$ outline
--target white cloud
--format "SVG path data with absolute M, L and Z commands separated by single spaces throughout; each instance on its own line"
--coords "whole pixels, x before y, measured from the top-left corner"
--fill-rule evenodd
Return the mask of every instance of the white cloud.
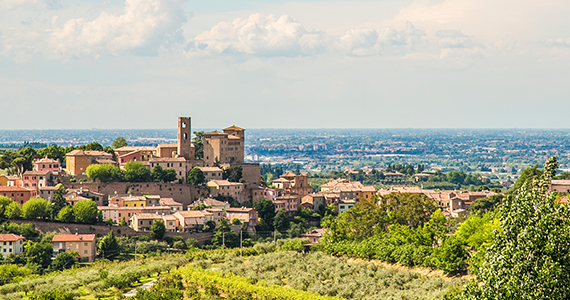
M 56 55 L 68 58 L 87 56 L 99 57 L 101 55 L 119 55 L 125 53 L 132 53 L 142 55 L 155 55 L 161 47 L 182 42 L 181 27 L 187 20 L 187 15 L 184 10 L 185 0 L 126 0 L 126 6 L 123 14 L 117 15 L 106 12 L 102 12 L 98 17 L 91 21 L 83 18 L 77 18 L 69 20 L 61 27 L 56 27 L 51 35 L 50 42 Z
M 570 47 L 570 38 L 559 38 L 555 39 L 551 39 L 547 40 L 545 44 L 548 46 L 555 47 Z
M 58 0 L 0 0 L 0 11 L 4 11 L 11 10 L 23 7 L 34 10 L 53 9 L 59 8 L 62 6 Z
M 194 46 L 201 50 L 211 53 L 226 54 L 234 53 L 253 54 L 264 56 L 296 56 L 312 54 L 324 51 L 325 46 L 327 43 L 327 38 L 322 32 L 306 30 L 303 25 L 287 15 L 276 17 L 272 15 L 265 16 L 260 14 L 253 14 L 247 19 L 238 18 L 231 22 L 221 22 L 216 25 L 210 30 L 202 33 L 195 37 L 194 42 Z

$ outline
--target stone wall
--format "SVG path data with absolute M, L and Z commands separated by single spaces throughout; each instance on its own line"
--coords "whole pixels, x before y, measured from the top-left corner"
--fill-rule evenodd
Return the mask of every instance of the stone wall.
M 183 204 L 185 208 L 199 198 L 204 198 L 209 195 L 209 191 L 206 187 L 187 184 L 169 183 L 146 182 L 140 183 L 124 182 L 96 183 L 77 182 L 73 183 L 66 183 L 65 188 L 78 189 L 83 188 L 104 194 L 107 200 L 109 195 L 118 194 L 126 194 L 130 191 L 134 194 L 140 194 L 147 193 L 153 195 L 159 195 L 163 198 L 173 198 L 174 200 Z
M 95 234 L 99 237 L 107 235 L 112 228 L 117 236 L 150 236 L 150 232 L 138 232 L 129 227 L 125 226 L 90 225 L 85 224 L 65 223 L 41 221 L 19 220 L 10 220 L 10 222 L 21 224 L 24 223 L 30 223 L 34 225 L 36 229 L 43 233 L 50 232 L 54 232 L 62 234 Z M 199 233 L 185 232 L 166 232 L 165 236 L 173 237 L 180 236 L 185 240 L 192 237 L 202 244 L 207 240 L 212 238 L 212 233 L 210 232 Z

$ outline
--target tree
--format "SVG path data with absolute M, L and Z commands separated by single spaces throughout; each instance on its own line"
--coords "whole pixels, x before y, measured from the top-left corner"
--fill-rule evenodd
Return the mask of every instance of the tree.
M 238 182 L 242 181 L 243 177 L 243 168 L 240 166 L 234 166 L 236 167 L 231 167 L 224 169 L 223 174 L 223 179 L 226 179 L 231 182 Z
M 57 215 L 56 219 L 61 222 L 66 223 L 70 223 L 74 221 L 75 219 L 73 212 L 73 208 L 70 206 L 66 206 L 62 208 Z
M 273 223 L 276 212 L 275 211 L 275 204 L 271 200 L 265 199 L 261 199 L 253 205 L 255 209 L 258 213 L 259 218 L 261 218 L 266 226 L 260 226 L 259 231 L 273 231 Z
M 150 234 L 151 238 L 155 239 L 162 240 L 166 231 L 165 225 L 162 220 L 157 220 L 151 225 L 150 230 Z
M 205 176 L 202 170 L 198 167 L 194 167 L 188 174 L 187 181 L 188 183 L 196 185 L 205 183 Z
M 500 204 L 504 196 L 500 194 L 496 194 L 498 195 L 494 195 L 482 198 L 476 200 L 471 204 L 470 209 L 472 213 L 476 213 L 481 212 L 481 213 L 494 211 L 496 207 Z
M 494 243 L 487 249 L 483 264 L 476 279 L 468 284 L 463 292 L 462 299 L 566 299 L 570 292 L 570 257 L 566 254 L 570 253 L 570 206 L 558 203 L 556 193 L 548 191 L 548 186 L 558 167 L 556 157 L 551 157 L 545 164 L 544 172 L 533 180 L 526 180 L 516 194 L 505 198 L 499 210 L 500 229 L 494 232 Z
M 433 253 L 434 263 L 437 268 L 443 270 L 447 274 L 453 273 L 458 271 L 465 270 L 468 254 L 464 247 L 462 243 L 453 236 L 446 238 L 442 245 L 436 248 Z
M 435 201 L 422 194 L 422 195 L 405 193 L 392 193 L 382 197 L 381 202 L 382 202 L 381 207 L 386 212 L 388 217 L 387 221 L 391 224 L 396 224 L 406 225 L 414 228 L 422 226 L 424 223 L 429 221 L 431 214 L 437 210 L 437 206 Z
M 68 204 L 63 195 L 64 193 L 64 189 L 63 185 L 59 184 L 58 185 L 59 188 L 55 191 L 54 192 L 54 196 L 51 202 L 52 207 L 51 212 L 51 220 L 56 219 L 59 213 L 62 208 L 68 206 Z
M 66 153 L 64 148 L 53 144 L 49 146 L 38 151 L 37 154 L 41 157 L 46 157 L 59 160 L 60 162 L 64 162 Z
M 66 252 L 60 253 L 56 256 L 50 267 L 50 270 L 55 271 L 62 271 L 66 269 L 68 269 L 74 266 L 79 256 L 77 251 L 69 251 L 71 252 Z
M 46 269 L 50 265 L 53 251 L 53 245 L 51 241 L 43 240 L 39 242 L 27 241 L 24 244 L 24 255 L 26 258 L 28 264 L 35 264 L 39 265 L 42 269 Z
M 147 182 L 152 180 L 152 176 L 151 172 L 144 164 L 140 162 L 130 161 L 125 164 L 124 171 L 124 180 L 128 182 Z
M 165 169 L 164 171 L 164 175 L 162 181 L 166 183 L 176 181 L 177 179 L 177 175 L 176 170 L 172 169 Z
M 73 214 L 75 217 L 75 221 L 78 223 L 88 224 L 92 224 L 96 223 L 97 219 L 98 212 L 97 205 L 94 201 L 90 200 L 81 200 L 76 203 L 73 207 Z
M 4 213 L 7 219 L 18 219 L 20 218 L 22 214 L 21 210 L 20 205 L 15 202 L 11 202 L 6 208 Z
M 519 190 L 527 181 L 533 181 L 533 180 L 538 178 L 543 174 L 542 170 L 538 168 L 538 165 L 535 165 L 535 166 L 524 169 L 521 173 L 521 175 L 514 184 L 514 186 L 508 191 L 511 192 L 515 192 Z
M 287 213 L 284 209 L 280 209 L 277 213 L 274 219 L 273 224 L 275 230 L 280 231 L 285 231 L 289 229 L 290 221 L 288 217 L 287 218 Z
M 48 201 L 44 199 L 40 198 L 31 198 L 23 204 L 22 209 L 22 214 L 24 218 L 30 220 L 34 220 L 38 218 L 44 218 L 49 216 L 50 205 Z
M 203 146 L 203 139 L 204 131 L 195 131 L 193 132 L 195 136 L 192 140 L 192 144 L 194 145 L 194 155 L 196 160 L 202 160 L 204 155 Z
M 117 137 L 113 142 L 111 146 L 114 149 L 123 147 L 128 146 L 128 144 L 125 138 L 121 136 L 122 137 Z
M 160 165 L 156 165 L 152 170 L 152 177 L 154 182 L 160 182 L 163 180 L 164 174 L 164 170 Z
M 121 249 L 116 237 L 115 238 L 114 231 L 110 230 L 108 234 L 102 239 L 98 246 L 100 254 L 103 258 L 111 260 L 115 259 L 120 253 Z
M 0 196 L 0 217 L 7 217 L 6 215 L 6 211 L 9 206 L 14 202 L 11 198 L 4 196 Z
M 92 164 L 87 167 L 86 172 L 87 176 L 95 181 L 104 182 L 108 182 L 120 180 L 121 176 L 121 170 L 117 167 L 111 164 Z
M 239 237 L 231 229 L 227 219 L 224 218 L 220 220 L 212 238 L 212 244 L 216 246 L 222 247 L 223 246 L 228 248 L 239 247 Z

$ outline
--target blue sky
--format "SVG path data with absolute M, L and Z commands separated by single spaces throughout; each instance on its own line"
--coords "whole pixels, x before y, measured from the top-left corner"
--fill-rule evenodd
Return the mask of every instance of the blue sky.
M 194 127 L 222 128 L 232 124 L 251 128 L 568 128 L 570 58 L 570 2 L 561 0 L 434 0 L 338 1 L 136 0 L 118 1 L 0 0 L 0 108 L 3 118 L 0 129 L 97 128 L 171 128 L 177 116 L 192 116 Z

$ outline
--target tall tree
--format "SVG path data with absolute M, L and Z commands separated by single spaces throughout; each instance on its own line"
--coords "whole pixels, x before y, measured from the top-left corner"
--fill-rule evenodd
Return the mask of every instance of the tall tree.
M 130 161 L 125 164 L 124 171 L 124 180 L 128 182 L 147 182 L 152 180 L 152 176 L 151 172 L 144 164 L 140 162 Z
M 273 223 L 276 212 L 275 211 L 275 204 L 271 200 L 265 199 L 261 199 L 253 205 L 255 210 L 258 212 L 258 216 L 263 220 L 263 222 L 267 228 L 260 228 L 260 231 L 273 231 Z
M 105 258 L 106 259 L 112 260 L 119 256 L 121 251 L 121 249 L 113 230 L 110 230 L 108 234 L 101 240 L 98 246 L 101 257 Z
M 22 214 L 24 218 L 30 220 L 34 220 L 38 218 L 44 218 L 49 216 L 50 207 L 50 203 L 46 200 L 41 198 L 31 198 L 23 204 L 22 209 Z
M 195 131 L 193 132 L 195 136 L 192 140 L 192 144 L 194 145 L 194 155 L 196 160 L 202 160 L 204 155 L 203 144 L 203 139 L 204 131 Z
M 77 223 L 89 224 L 93 224 L 97 221 L 97 217 L 98 213 L 97 205 L 94 201 L 90 200 L 82 200 L 78 202 L 73 206 L 73 214 Z
M 111 164 L 92 164 L 87 167 L 86 172 L 87 176 L 95 181 L 104 182 L 119 181 L 122 176 L 121 170 L 117 167 Z
M 289 229 L 290 221 L 288 217 L 287 218 L 287 213 L 284 209 L 280 209 L 277 213 L 274 219 L 273 224 L 275 230 L 280 231 L 285 231 Z
M 114 149 L 123 147 L 128 146 L 128 144 L 125 138 L 121 136 L 115 139 L 112 144 L 111 147 L 114 148 Z
M 548 191 L 548 186 L 558 167 L 556 158 L 552 157 L 545 164 L 544 172 L 534 180 L 525 181 L 518 192 L 505 198 L 499 210 L 500 229 L 495 231 L 494 239 L 495 243 L 488 248 L 485 257 L 485 262 L 480 270 L 477 279 L 472 281 L 466 288 L 460 298 L 465 299 L 566 299 L 570 293 L 570 255 L 570 206 L 558 203 L 556 193 Z
M 191 184 L 195 184 L 195 185 L 199 184 L 203 184 L 205 181 L 205 176 L 202 170 L 198 167 L 194 167 L 189 173 L 187 178 L 187 182 Z
M 166 230 L 165 225 L 161 220 L 157 220 L 151 225 L 150 230 L 150 234 L 151 238 L 159 240 L 162 240 L 165 234 Z

